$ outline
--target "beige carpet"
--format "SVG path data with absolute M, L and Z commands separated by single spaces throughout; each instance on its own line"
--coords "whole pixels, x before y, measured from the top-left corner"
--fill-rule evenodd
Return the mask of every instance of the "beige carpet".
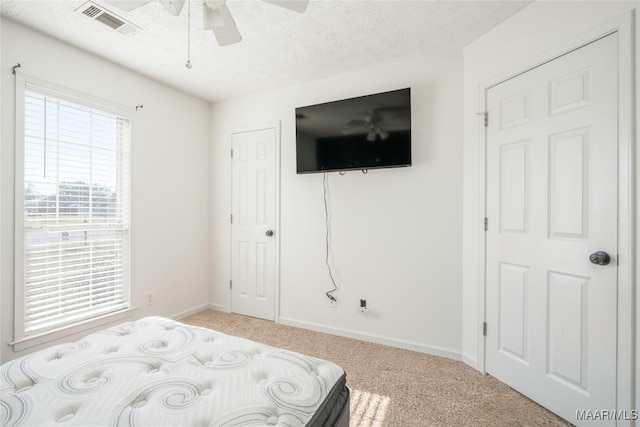
M 341 366 L 347 374 L 347 384 L 351 391 L 351 427 L 404 426 L 563 426 L 570 425 L 545 409 L 490 376 L 484 376 L 461 362 L 424 354 L 306 330 L 277 324 L 259 319 L 214 311 L 205 311 L 180 320 L 185 323 L 206 327 L 224 333 L 238 336 L 332 361 Z

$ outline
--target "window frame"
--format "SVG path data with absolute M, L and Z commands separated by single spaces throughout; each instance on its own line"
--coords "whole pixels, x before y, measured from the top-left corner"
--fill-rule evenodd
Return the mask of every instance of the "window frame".
M 137 309 L 133 304 L 133 293 L 131 277 L 132 241 L 132 173 L 131 169 L 133 152 L 132 148 L 135 132 L 134 109 L 20 73 L 16 73 L 15 112 L 15 173 L 14 262 L 14 342 L 10 343 L 16 352 L 24 349 L 109 323 L 121 320 L 131 315 L 131 312 Z M 25 205 L 24 201 L 25 165 L 25 93 L 30 90 L 44 95 L 48 95 L 62 100 L 110 113 L 129 120 L 130 135 L 129 142 L 129 160 L 128 165 L 119 170 L 128 174 L 129 194 L 127 206 L 128 234 L 126 245 L 127 254 L 124 267 L 125 271 L 124 277 L 127 283 L 125 287 L 126 297 L 126 308 L 85 319 L 66 325 L 25 336 Z

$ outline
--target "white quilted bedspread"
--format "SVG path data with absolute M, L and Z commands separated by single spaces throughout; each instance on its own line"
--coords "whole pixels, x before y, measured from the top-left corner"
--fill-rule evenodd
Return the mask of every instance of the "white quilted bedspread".
M 151 317 L 134 322 L 125 323 L 88 336 L 75 343 L 57 345 L 12 361 L 0 367 L 0 425 L 5 426 L 230 426 L 297 426 L 306 425 L 344 371 L 333 363 L 202 328 L 192 327 L 165 318 Z

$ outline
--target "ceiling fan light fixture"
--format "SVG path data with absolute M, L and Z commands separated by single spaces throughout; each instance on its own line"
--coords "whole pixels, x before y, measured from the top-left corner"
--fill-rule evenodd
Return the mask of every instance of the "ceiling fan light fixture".
M 367 135 L 366 140 L 370 142 L 374 142 L 376 138 L 376 132 L 372 130 L 370 130 Z
M 185 0 L 160 0 L 160 2 L 164 9 L 171 14 L 175 16 L 178 16 L 182 10 L 184 6 L 185 2 Z
M 202 0 L 204 30 L 213 30 L 217 42 L 219 46 L 225 46 L 242 41 L 242 37 L 226 4 L 226 0 Z M 308 6 L 309 0 L 263 0 L 266 2 L 290 10 L 301 13 L 305 12 Z M 150 3 L 153 0 L 102 0 L 121 9 L 128 12 Z M 157 0 L 166 11 L 175 16 L 178 16 L 184 7 L 186 0 Z

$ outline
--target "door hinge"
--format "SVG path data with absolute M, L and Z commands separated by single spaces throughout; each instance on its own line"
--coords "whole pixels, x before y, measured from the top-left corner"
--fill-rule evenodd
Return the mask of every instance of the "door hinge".
M 230 289 L 232 289 L 232 280 L 230 280 Z
M 230 157 L 233 158 L 234 151 L 232 148 L 230 151 Z
M 485 322 L 483 322 L 483 329 L 482 327 L 483 336 L 487 336 L 487 323 Z
M 488 219 L 486 216 L 484 219 L 484 230 L 487 231 L 488 231 Z
M 230 222 L 233 223 L 233 214 L 231 214 L 230 217 Z
M 485 128 L 488 127 L 488 112 L 484 112 L 483 116 L 484 118 L 484 126 Z

